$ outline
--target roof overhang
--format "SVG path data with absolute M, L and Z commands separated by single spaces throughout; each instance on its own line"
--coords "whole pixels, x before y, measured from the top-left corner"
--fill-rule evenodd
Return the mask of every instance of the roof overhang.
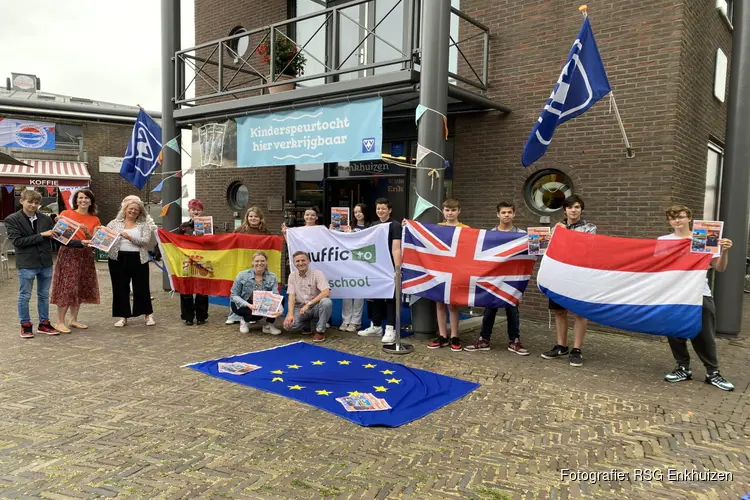
M 87 162 L 36 160 L 22 160 L 25 165 L 11 164 L 0 164 L 0 184 L 12 185 L 19 184 L 34 186 L 88 186 L 91 178 L 89 172 Z

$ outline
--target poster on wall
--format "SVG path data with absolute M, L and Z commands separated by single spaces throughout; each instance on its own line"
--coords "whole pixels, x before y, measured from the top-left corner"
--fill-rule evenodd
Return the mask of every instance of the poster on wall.
M 55 123 L 41 122 L 14 119 L 10 118 L 0 118 L 0 147 L 55 150 Z
M 237 119 L 237 146 L 239 167 L 277 166 L 300 164 L 370 160 L 380 159 L 382 151 L 382 98 L 377 97 L 348 102 L 303 108 L 290 111 L 253 115 Z
M 122 157 L 99 156 L 99 173 L 115 173 L 119 174 L 122 165 L 123 159 Z

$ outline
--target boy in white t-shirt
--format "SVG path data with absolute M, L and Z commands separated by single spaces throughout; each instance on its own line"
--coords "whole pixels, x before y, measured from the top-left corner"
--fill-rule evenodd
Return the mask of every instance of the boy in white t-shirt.
M 704 284 L 703 295 L 702 328 L 699 334 L 691 340 L 694 350 L 705 366 L 707 371 L 705 382 L 727 391 L 734 391 L 734 386 L 720 375 L 718 364 L 715 339 L 715 305 L 707 279 Z M 664 377 L 667 382 L 680 382 L 692 379 L 692 372 L 689 367 L 690 358 L 687 346 L 687 339 L 668 337 L 669 344 L 677 364 L 675 370 Z M 672 205 L 666 211 L 667 220 L 675 233 L 662 236 L 658 239 L 684 239 L 691 238 L 692 234 L 691 226 L 692 214 L 690 209 L 683 205 Z M 726 269 L 728 262 L 728 249 L 732 247 L 732 241 L 723 237 L 719 242 L 721 249 L 721 256 L 712 259 L 711 266 L 718 272 L 722 272 Z

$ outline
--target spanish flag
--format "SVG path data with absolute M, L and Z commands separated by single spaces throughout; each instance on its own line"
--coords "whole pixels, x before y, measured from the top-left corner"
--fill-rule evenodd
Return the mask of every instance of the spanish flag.
M 264 251 L 268 257 L 268 268 L 281 281 L 281 255 L 283 240 L 282 236 L 269 236 L 238 234 L 228 234 L 197 236 L 178 235 L 159 228 L 157 235 L 161 251 L 170 279 L 172 289 L 183 294 L 197 294 L 228 297 L 234 280 L 239 273 L 252 267 L 252 258 L 256 251 Z

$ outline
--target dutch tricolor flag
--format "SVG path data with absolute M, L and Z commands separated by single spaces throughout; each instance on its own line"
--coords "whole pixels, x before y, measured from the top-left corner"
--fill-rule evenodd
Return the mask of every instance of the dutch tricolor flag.
M 690 239 L 674 240 L 651 240 L 613 237 L 583 233 L 557 228 L 539 269 L 537 281 L 540 290 L 559 305 L 580 316 L 607 326 L 636 332 L 692 339 L 699 333 L 701 326 L 703 287 L 711 260 L 711 255 L 690 253 Z

